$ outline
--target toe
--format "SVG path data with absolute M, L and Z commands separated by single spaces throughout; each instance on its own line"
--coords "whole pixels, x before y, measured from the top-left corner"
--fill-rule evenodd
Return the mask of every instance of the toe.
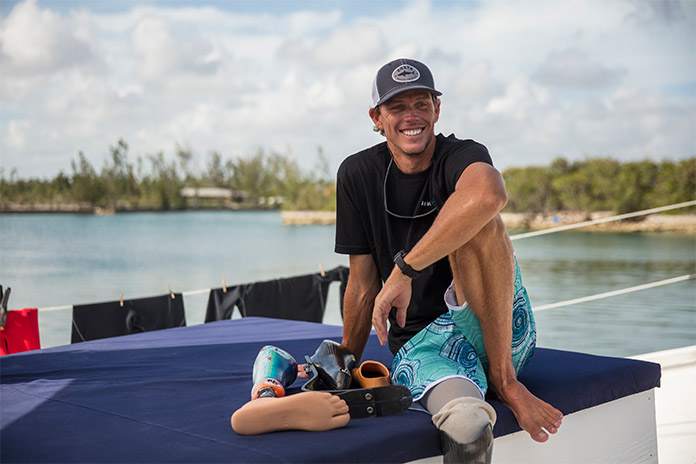
M 531 435 L 534 440 L 538 442 L 543 442 L 547 441 L 549 437 L 547 433 L 546 433 L 542 430 L 540 430 L 534 434 Z

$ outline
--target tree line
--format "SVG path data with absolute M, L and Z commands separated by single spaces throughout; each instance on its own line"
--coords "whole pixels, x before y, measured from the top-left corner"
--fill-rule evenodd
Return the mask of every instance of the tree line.
M 163 152 L 139 157 L 133 163 L 128 156 L 128 144 L 122 139 L 109 148 L 109 157 L 98 171 L 81 151 L 71 163 L 71 174 L 61 172 L 52 179 L 18 179 L 14 170 L 7 178 L 4 171 L 0 174 L 0 203 L 4 206 L 11 204 L 33 205 L 40 204 L 60 205 L 69 204 L 87 205 L 118 210 L 141 209 L 179 210 L 189 207 L 181 191 L 185 187 L 198 189 L 208 187 L 224 188 L 243 193 L 241 200 L 230 206 L 245 208 L 267 207 L 271 198 L 273 206 L 291 209 L 328 210 L 335 209 L 335 184 L 322 150 L 318 149 L 315 168 L 307 172 L 302 170 L 296 160 L 273 152 L 267 155 L 261 148 L 251 156 L 225 159 L 218 151 L 209 151 L 204 171 L 197 170 L 192 166 L 193 153 L 188 149 L 178 146 L 173 160 L 166 159 Z M 201 200 L 199 206 L 219 206 L 219 202 L 212 200 Z
M 273 152 L 267 155 L 261 148 L 248 157 L 225 158 L 217 151 L 208 152 L 205 170 L 196 170 L 192 165 L 193 156 L 190 150 L 178 146 L 173 160 L 166 159 L 163 152 L 138 158 L 133 162 L 129 159 L 127 143 L 122 139 L 109 148 L 109 157 L 98 171 L 80 151 L 72 161 L 70 174 L 61 172 L 52 179 L 18 179 L 14 169 L 7 178 L 3 170 L 0 174 L 0 205 L 77 204 L 111 208 L 116 210 L 143 209 L 175 210 L 190 207 L 182 193 L 184 187 L 196 188 L 211 187 L 224 188 L 243 193 L 234 207 L 269 207 L 268 199 L 274 199 L 273 207 L 304 210 L 335 210 L 335 178 L 322 151 L 318 149 L 315 167 L 308 172 L 301 169 L 296 160 Z M 505 211 L 541 213 L 566 210 L 581 211 L 613 211 L 619 214 L 692 200 L 696 197 L 696 159 L 620 162 L 607 156 L 571 162 L 558 157 L 550 165 L 508 168 L 503 173 L 509 200 Z
M 539 213 L 568 210 L 577 211 L 611 211 L 620 214 L 694 200 L 696 196 L 696 157 L 677 161 L 665 160 L 660 162 L 642 161 L 620 162 L 612 158 L 602 157 L 570 162 L 563 158 L 557 158 L 548 166 L 536 166 L 506 169 L 503 173 L 509 200 L 505 211 L 516 212 L 535 212 Z M 677 210 L 677 213 L 693 212 L 694 208 Z

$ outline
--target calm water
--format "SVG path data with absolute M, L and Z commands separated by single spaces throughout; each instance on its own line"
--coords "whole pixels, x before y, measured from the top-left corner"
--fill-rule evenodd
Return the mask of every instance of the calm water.
M 175 293 L 220 286 L 224 277 L 229 285 L 310 273 L 348 263 L 347 257 L 333 253 L 334 226 L 283 226 L 278 212 L 179 212 L 175 213 L 125 213 L 112 216 L 34 214 L 26 215 L 0 214 L 0 284 L 11 287 L 10 308 L 47 307 L 117 300 L 122 291 L 126 299 L 166 294 L 170 284 Z M 565 232 L 513 242 L 533 305 L 542 305 L 696 272 L 696 242 L 693 236 L 572 232 Z M 652 290 L 536 313 L 540 346 L 610 355 L 624 356 L 695 344 L 696 340 L 696 282 L 692 280 Z M 70 310 L 40 311 L 41 346 L 45 347 L 70 343 Z M 188 325 L 203 323 L 208 294 L 184 297 Z M 324 323 L 339 324 L 338 283 L 332 284 Z

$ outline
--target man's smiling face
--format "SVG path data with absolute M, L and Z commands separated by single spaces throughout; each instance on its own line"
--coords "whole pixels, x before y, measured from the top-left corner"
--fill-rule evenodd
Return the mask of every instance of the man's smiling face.
M 421 89 L 416 89 L 403 92 L 397 95 L 380 105 L 378 109 L 371 109 L 370 115 L 376 127 L 384 132 L 390 149 L 395 157 L 402 155 L 410 157 L 417 157 L 433 148 L 435 142 L 434 131 L 434 125 L 439 120 L 440 106 L 439 100 L 435 99 L 429 91 Z

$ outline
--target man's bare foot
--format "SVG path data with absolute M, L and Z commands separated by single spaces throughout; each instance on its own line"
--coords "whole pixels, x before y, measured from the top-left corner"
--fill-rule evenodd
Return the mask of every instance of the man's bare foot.
M 561 425 L 563 414 L 554 407 L 531 394 L 523 384 L 516 379 L 506 384 L 503 388 L 495 389 L 502 402 L 511 409 L 521 427 L 530 434 L 531 438 L 538 442 L 544 442 L 548 440 L 549 436 L 546 431 L 555 435 Z
M 253 435 L 277 431 L 290 430 L 323 431 L 345 426 L 350 420 L 349 409 L 344 400 L 327 392 L 303 392 L 298 394 L 277 398 L 259 398 L 247 403 L 235 412 L 231 418 L 231 424 L 236 433 L 243 435 Z

